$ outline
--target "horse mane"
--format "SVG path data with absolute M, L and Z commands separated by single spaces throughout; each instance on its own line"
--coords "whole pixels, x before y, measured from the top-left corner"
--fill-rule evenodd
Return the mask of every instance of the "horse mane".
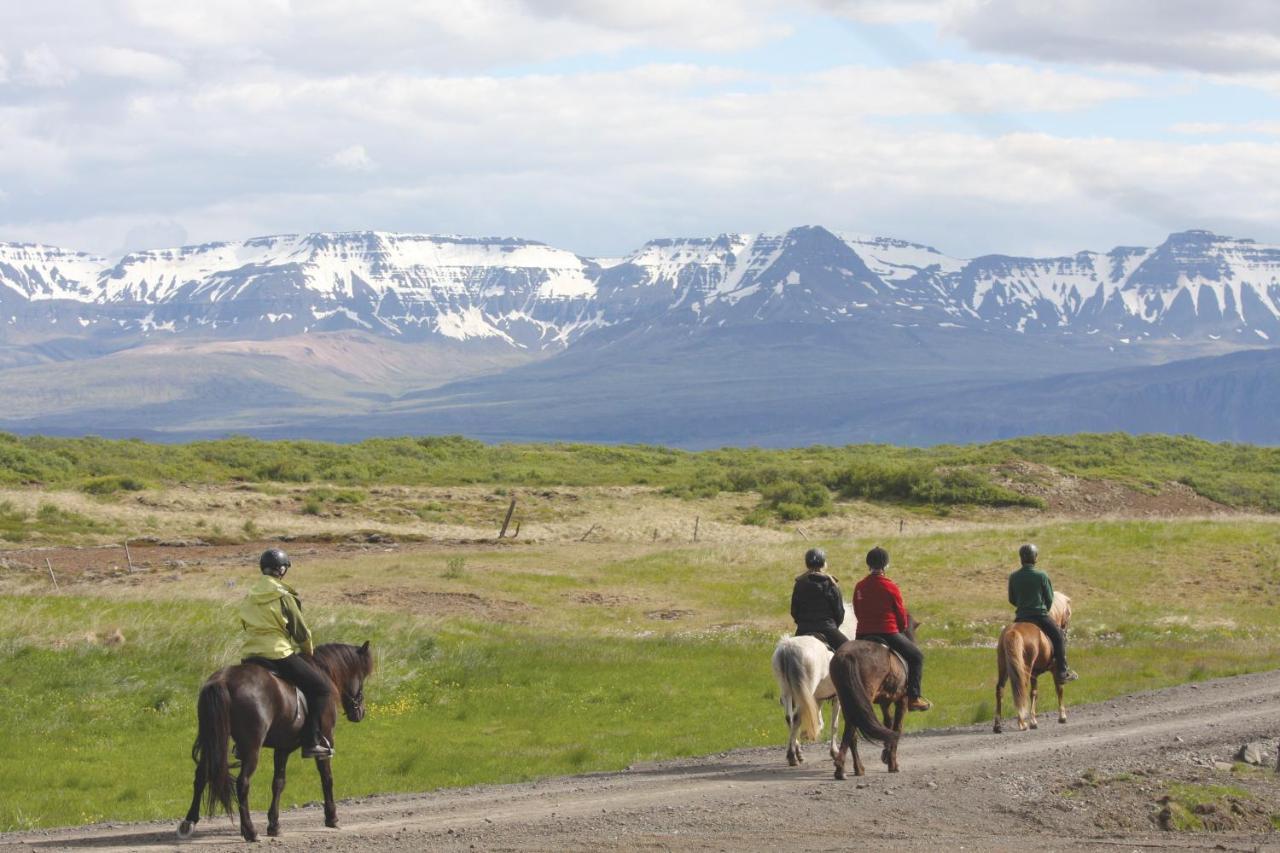
M 337 683 L 343 674 L 355 672 L 366 678 L 373 673 L 374 665 L 373 656 L 361 647 L 342 643 L 328 643 L 315 647 L 314 656 L 318 662 Z
M 1067 628 L 1072 614 L 1071 601 L 1070 597 L 1060 592 L 1055 591 L 1053 603 L 1048 615 L 1054 621 L 1062 628 Z

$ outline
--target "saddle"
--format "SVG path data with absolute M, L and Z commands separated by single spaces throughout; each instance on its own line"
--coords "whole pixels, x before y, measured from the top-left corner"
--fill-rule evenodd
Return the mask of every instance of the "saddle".
M 904 672 L 910 672 L 909 668 L 905 659 L 900 653 L 895 650 L 882 638 L 878 636 L 865 636 L 858 639 L 875 643 L 881 645 L 895 657 L 901 665 Z
M 309 707 L 306 696 L 298 686 L 276 672 L 265 659 L 252 657 L 242 659 L 241 663 L 245 665 L 256 665 L 262 667 L 273 677 L 294 690 L 296 700 L 294 722 L 300 726 L 305 722 Z

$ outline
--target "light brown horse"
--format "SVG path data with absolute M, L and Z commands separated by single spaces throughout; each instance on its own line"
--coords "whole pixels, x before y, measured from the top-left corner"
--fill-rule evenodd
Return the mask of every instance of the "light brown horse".
M 831 660 L 830 673 L 845 720 L 844 734 L 837 754 L 833 756 L 836 780 L 847 779 L 845 764 L 846 751 L 852 753 L 855 776 L 865 775 L 865 768 L 858 753 L 857 736 L 859 732 L 868 739 L 883 744 L 881 759 L 887 766 L 888 772 L 898 772 L 897 750 L 906 711 L 906 669 L 902 661 L 886 646 L 870 640 L 852 640 L 837 650 Z M 916 629 L 920 624 L 912 616 L 906 634 L 914 642 Z M 879 704 L 883 718 L 883 725 L 877 720 L 873 704 Z
M 1052 670 L 1058 701 L 1058 722 L 1065 724 L 1067 719 L 1063 696 L 1063 684 L 1058 678 L 1052 645 L 1046 635 L 1034 623 L 1016 622 L 1002 629 L 997 648 L 998 679 L 995 694 L 994 733 L 1002 733 L 1002 703 L 1004 684 L 1009 681 L 1019 730 L 1038 729 L 1037 712 L 1038 676 Z M 1064 631 L 1068 628 L 1072 613 L 1071 598 L 1056 591 L 1049 615 Z
M 259 839 L 249 811 L 249 786 L 263 746 L 273 748 L 274 772 L 267 835 L 279 836 L 279 807 L 289 755 L 299 747 L 306 716 L 294 688 L 262 666 L 250 663 L 230 666 L 212 675 L 201 688 L 197 705 L 198 732 L 191 756 L 196 763 L 194 794 L 189 811 L 177 830 L 180 838 L 190 837 L 199 818 L 203 794 L 207 815 L 219 810 L 230 814 L 233 784 L 228 755 L 228 740 L 233 741 L 240 761 L 240 773 L 234 781 L 242 837 L 248 842 Z M 375 666 L 367 641 L 361 647 L 336 643 L 317 646 L 314 661 L 330 678 L 349 721 L 360 722 L 365 714 L 363 684 Z M 338 827 L 330 760 L 316 760 L 323 790 L 326 827 Z M 320 710 L 332 716 L 333 708 Z

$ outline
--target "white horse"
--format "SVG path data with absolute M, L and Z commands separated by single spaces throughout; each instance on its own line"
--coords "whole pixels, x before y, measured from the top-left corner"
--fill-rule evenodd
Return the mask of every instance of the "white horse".
M 779 640 L 772 657 L 772 669 L 779 686 L 781 703 L 790 732 L 787 753 L 788 764 L 794 766 L 803 762 L 800 735 L 815 741 L 823 730 L 820 702 L 830 702 L 831 710 L 829 751 L 833 761 L 838 751 L 838 722 L 840 706 L 828 672 L 833 653 L 820 638 L 809 636 L 784 636 Z M 841 632 L 852 639 L 856 632 L 856 619 L 851 605 L 846 607 Z

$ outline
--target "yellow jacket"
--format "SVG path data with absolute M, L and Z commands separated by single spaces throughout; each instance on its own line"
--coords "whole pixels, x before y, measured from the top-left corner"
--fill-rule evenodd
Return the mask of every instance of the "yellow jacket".
M 303 619 L 298 594 L 294 589 L 275 577 L 263 575 L 251 589 L 240 607 L 239 616 L 246 635 L 241 657 L 261 657 L 273 660 L 282 659 L 298 652 L 312 654 L 314 650 L 311 634 Z

